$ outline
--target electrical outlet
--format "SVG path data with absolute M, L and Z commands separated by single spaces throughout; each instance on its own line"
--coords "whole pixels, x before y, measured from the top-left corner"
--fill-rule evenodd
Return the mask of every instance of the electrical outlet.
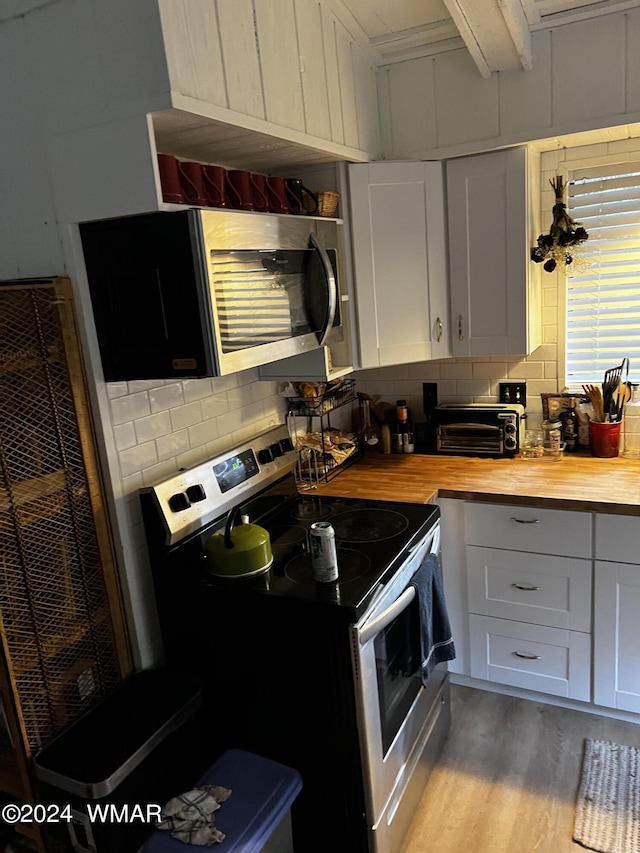
M 526 382 L 499 382 L 499 402 L 504 403 L 519 403 L 526 407 Z

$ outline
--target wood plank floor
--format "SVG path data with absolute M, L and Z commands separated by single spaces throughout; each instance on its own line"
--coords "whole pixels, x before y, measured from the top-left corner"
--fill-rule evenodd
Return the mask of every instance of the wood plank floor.
M 640 746 L 640 725 L 460 686 L 452 685 L 452 727 L 438 764 L 431 775 L 402 853 L 545 853 L 578 853 L 585 849 L 572 841 L 574 810 L 581 772 L 584 738 L 599 739 Z

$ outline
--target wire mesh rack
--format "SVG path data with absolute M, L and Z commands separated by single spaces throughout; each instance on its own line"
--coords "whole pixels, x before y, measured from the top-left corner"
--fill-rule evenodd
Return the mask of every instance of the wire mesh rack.
M 0 624 L 30 750 L 38 749 L 120 681 L 120 673 L 101 558 L 71 384 L 66 359 L 55 290 L 46 286 L 0 289 L 0 547 Z
M 297 453 L 295 474 L 297 482 L 305 484 L 317 484 L 327 482 L 347 466 L 362 457 L 362 439 L 354 430 L 352 420 L 353 406 L 357 401 L 354 379 L 346 379 L 335 385 L 307 383 L 297 383 L 307 392 L 302 396 L 288 398 L 289 410 L 287 417 L 287 425 Z

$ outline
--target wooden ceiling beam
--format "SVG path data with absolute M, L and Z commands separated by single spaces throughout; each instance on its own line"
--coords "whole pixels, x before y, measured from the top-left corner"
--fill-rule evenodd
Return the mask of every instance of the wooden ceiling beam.
M 487 79 L 492 72 L 520 68 L 530 70 L 532 66 L 532 51 L 529 24 L 522 0 L 444 0 L 445 5 L 460 33 L 481 75 Z

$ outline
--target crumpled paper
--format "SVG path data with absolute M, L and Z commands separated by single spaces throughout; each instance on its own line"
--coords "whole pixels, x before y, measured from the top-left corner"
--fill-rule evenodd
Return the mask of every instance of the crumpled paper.
M 160 820 L 155 824 L 158 829 L 167 831 L 175 838 L 185 843 L 197 846 L 207 846 L 224 841 L 225 835 L 213 825 L 213 814 L 230 795 L 232 791 L 221 786 L 205 786 L 185 792 L 173 798 L 163 807 Z

